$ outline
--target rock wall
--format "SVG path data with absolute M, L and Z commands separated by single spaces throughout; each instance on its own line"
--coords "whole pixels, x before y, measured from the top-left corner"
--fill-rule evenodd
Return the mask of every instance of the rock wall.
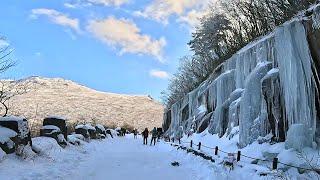
M 174 104 L 164 115 L 164 128 L 168 136 L 176 136 L 181 125 L 186 133 L 192 131 L 201 132 L 207 129 L 211 134 L 228 135 L 233 127 L 239 126 L 240 131 L 239 144 L 243 147 L 253 142 L 259 137 L 272 133 L 274 141 L 285 141 L 289 128 L 294 124 L 302 124 L 313 138 L 309 140 L 320 142 L 320 107 L 319 94 L 320 83 L 319 79 L 320 67 L 320 6 L 315 6 L 307 15 L 297 17 L 279 27 L 273 32 L 246 46 L 215 70 L 212 76 L 182 99 Z

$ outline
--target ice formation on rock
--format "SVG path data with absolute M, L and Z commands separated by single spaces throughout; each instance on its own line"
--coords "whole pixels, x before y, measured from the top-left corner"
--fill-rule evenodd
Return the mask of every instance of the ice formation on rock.
M 273 32 L 246 46 L 216 69 L 210 77 L 198 87 L 177 102 L 164 115 L 164 127 L 167 136 L 174 136 L 182 125 L 185 133 L 190 131 L 201 132 L 206 129 L 211 133 L 221 136 L 230 134 L 234 128 L 239 128 L 239 144 L 243 147 L 266 135 L 272 135 L 271 141 L 284 141 L 294 134 L 299 134 L 300 128 L 293 128 L 299 124 L 310 130 L 311 137 L 304 144 L 309 146 L 314 141 L 320 142 L 320 75 L 320 31 L 319 27 L 320 17 L 320 6 L 313 8 L 313 15 L 309 17 L 297 17 L 279 27 Z
M 313 145 L 312 144 L 312 141 L 309 139 L 312 139 L 312 130 L 307 128 L 304 124 L 293 124 L 289 129 L 287 134 L 287 138 L 285 144 L 286 148 L 293 148 L 299 151 L 301 151 L 304 147 Z

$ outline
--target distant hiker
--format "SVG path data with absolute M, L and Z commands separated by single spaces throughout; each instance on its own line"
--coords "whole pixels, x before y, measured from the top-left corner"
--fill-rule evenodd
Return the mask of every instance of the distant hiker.
M 121 136 L 125 136 L 126 132 L 126 129 L 122 128 L 121 129 Z
M 137 129 L 135 129 L 133 130 L 134 138 L 135 139 L 137 139 L 137 132 L 138 134 Z
M 144 128 L 146 129 L 142 132 L 143 140 L 143 144 L 146 145 L 147 145 L 147 141 L 149 133 L 148 128 Z
M 157 130 L 157 137 L 158 135 L 157 139 L 158 137 L 157 141 L 159 142 L 162 134 L 162 128 L 161 130 Z
M 156 127 L 154 127 L 151 133 L 152 133 L 152 137 L 150 145 L 152 145 L 152 142 L 154 142 L 154 146 L 155 145 L 158 133 Z

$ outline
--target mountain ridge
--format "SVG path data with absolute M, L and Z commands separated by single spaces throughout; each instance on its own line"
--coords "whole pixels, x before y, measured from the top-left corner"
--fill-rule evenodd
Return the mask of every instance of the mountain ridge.
M 89 122 L 98 123 L 109 126 L 121 126 L 125 124 L 135 127 L 141 130 L 145 128 L 160 127 L 162 123 L 163 112 L 164 108 L 162 104 L 147 95 L 133 95 L 121 94 L 98 91 L 85 86 L 73 81 L 60 78 L 49 78 L 37 76 L 33 76 L 16 81 L 12 80 L 2 80 L 12 83 L 22 83 L 26 84 L 28 91 L 22 95 L 18 95 L 12 98 L 9 103 L 10 105 L 9 114 L 23 116 L 29 119 L 35 130 L 33 131 L 38 131 L 43 119 L 47 116 L 54 115 L 63 116 L 69 118 L 69 123 L 73 125 L 82 122 Z

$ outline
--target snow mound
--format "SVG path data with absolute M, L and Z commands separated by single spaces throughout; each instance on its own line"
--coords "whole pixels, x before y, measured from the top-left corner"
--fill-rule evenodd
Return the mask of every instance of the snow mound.
M 33 144 L 33 148 L 38 152 L 41 154 L 50 154 L 50 152 L 56 152 L 61 151 L 62 148 L 61 147 L 57 142 L 55 139 L 47 137 L 37 137 L 32 139 Z

